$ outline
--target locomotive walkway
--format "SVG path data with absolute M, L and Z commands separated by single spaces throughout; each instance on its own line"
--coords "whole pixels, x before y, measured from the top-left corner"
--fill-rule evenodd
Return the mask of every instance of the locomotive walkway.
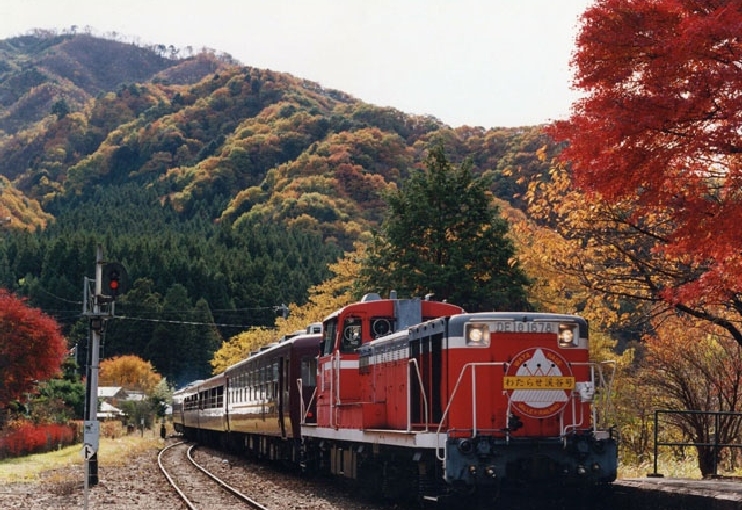
M 614 482 L 612 500 L 615 504 L 614 508 L 648 509 L 657 510 L 742 510 L 742 479 L 714 479 L 698 480 L 648 477 L 640 479 L 621 479 Z

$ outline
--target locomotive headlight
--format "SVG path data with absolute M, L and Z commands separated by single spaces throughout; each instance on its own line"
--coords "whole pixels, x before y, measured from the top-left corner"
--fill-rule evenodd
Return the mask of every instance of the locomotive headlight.
M 576 347 L 578 344 L 579 333 L 579 329 L 577 325 L 572 323 L 560 323 L 558 327 L 558 341 L 560 347 Z
M 490 329 L 488 324 L 480 323 L 469 323 L 465 325 L 465 337 L 467 346 L 482 347 L 488 347 L 490 342 Z

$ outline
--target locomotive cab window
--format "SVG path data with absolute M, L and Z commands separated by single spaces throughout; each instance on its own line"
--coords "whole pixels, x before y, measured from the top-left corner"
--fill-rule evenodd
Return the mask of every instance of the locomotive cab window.
M 328 355 L 332 354 L 335 344 L 334 344 L 336 336 L 338 324 L 337 323 L 337 319 L 333 319 L 328 321 L 324 325 L 324 335 L 322 343 L 324 347 L 323 352 L 324 355 Z
M 349 352 L 353 351 L 361 346 L 361 330 L 362 322 L 360 318 L 347 318 L 343 327 L 343 334 L 341 346 L 341 352 Z
M 473 322 L 465 324 L 464 333 L 467 347 L 490 347 L 490 325 L 486 323 L 478 323 Z
M 380 317 L 376 317 L 371 319 L 370 324 L 371 331 L 371 335 L 374 339 L 391 333 L 394 331 L 393 318 Z
M 578 347 L 579 329 L 578 325 L 570 323 L 560 323 L 558 327 L 558 342 L 560 347 L 565 348 Z

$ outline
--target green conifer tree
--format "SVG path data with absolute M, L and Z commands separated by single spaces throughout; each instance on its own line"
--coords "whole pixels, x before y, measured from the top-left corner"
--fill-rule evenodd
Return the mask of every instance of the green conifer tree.
M 525 289 L 530 281 L 515 260 L 513 242 L 507 237 L 508 223 L 499 216 L 499 209 L 494 203 L 487 179 L 473 176 L 468 162 L 455 169 L 449 162 L 442 148 L 435 148 L 429 153 L 426 171 L 415 172 L 398 190 L 387 197 L 389 209 L 380 232 L 376 234 L 361 272 L 361 284 L 365 289 L 385 293 L 395 288 L 400 294 L 421 297 L 432 292 L 435 298 L 463 306 L 468 311 L 523 310 L 528 308 Z

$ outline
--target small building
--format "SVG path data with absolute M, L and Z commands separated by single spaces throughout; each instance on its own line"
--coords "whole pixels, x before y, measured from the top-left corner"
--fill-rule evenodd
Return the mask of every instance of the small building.
M 105 400 L 100 403 L 99 409 L 97 415 L 97 419 L 100 420 L 105 421 L 113 419 L 121 419 L 119 418 L 125 414 L 121 410 L 109 404 Z
M 112 405 L 117 405 L 119 401 L 124 401 L 128 399 L 128 392 L 119 386 L 98 386 L 98 399 L 106 402 Z

